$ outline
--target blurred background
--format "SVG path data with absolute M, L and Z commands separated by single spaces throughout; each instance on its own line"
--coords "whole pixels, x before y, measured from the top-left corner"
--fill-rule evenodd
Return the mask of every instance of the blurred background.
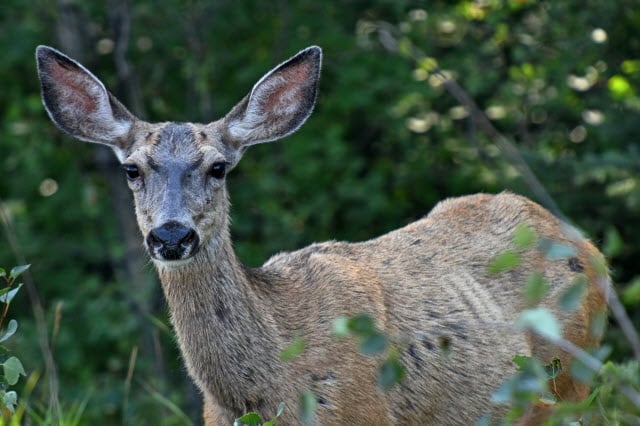
M 124 176 L 108 148 L 76 142 L 53 127 L 41 105 L 34 56 L 38 43 L 61 49 L 93 71 L 132 112 L 149 121 L 211 121 L 225 114 L 267 70 L 306 46 L 317 43 L 325 52 L 317 110 L 299 132 L 282 142 L 252 147 L 229 178 L 235 248 L 246 265 L 258 266 L 272 254 L 326 239 L 365 240 L 424 216 L 440 199 L 461 194 L 510 190 L 551 205 L 525 180 L 497 137 L 490 137 L 443 86 L 441 75 L 452 77 L 463 87 L 535 173 L 561 212 L 595 241 L 609 257 L 616 288 L 636 327 L 640 324 L 640 213 L 640 0 L 576 0 L 552 1 L 506 0 L 444 1 L 376 0 L 315 1 L 307 0 L 129 1 L 3 0 L 0 6 L 0 267 L 32 263 L 30 273 L 23 276 L 26 286 L 11 305 L 10 314 L 21 326 L 8 347 L 18 354 L 29 376 L 14 387 L 29 408 L 26 417 L 34 424 L 45 424 L 61 414 L 67 424 L 181 425 L 200 422 L 200 398 L 185 375 L 168 322 L 162 292 L 142 246 Z M 611 359 L 622 360 L 632 357 L 629 345 L 612 320 L 605 340 L 613 349 Z

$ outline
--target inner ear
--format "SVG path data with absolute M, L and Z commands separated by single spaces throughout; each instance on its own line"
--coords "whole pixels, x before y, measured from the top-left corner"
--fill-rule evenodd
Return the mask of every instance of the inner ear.
M 101 81 L 79 63 L 58 51 L 46 46 L 39 46 L 36 51 L 36 56 L 41 87 L 41 92 L 43 103 L 52 120 L 58 127 L 76 138 L 86 141 L 110 145 L 115 149 L 121 149 L 123 142 L 122 138 L 127 135 L 135 119 L 121 103 L 109 93 Z
M 228 134 L 237 148 L 263 142 L 273 141 L 284 137 L 294 132 L 301 126 L 311 113 L 315 103 L 321 64 L 321 51 L 319 47 L 313 46 L 304 50 L 275 68 L 259 80 L 253 88 L 250 94 L 241 101 L 225 118 Z

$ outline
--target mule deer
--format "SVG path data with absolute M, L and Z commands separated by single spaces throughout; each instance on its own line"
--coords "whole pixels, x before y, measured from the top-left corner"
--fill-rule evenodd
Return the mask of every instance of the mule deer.
M 489 402 L 492 392 L 516 370 L 512 360 L 515 354 L 535 355 L 545 363 L 557 358 L 568 367 L 572 356 L 533 334 L 511 328 L 520 311 L 527 307 L 523 294 L 526 278 L 534 271 L 542 271 L 550 286 L 542 304 L 560 319 L 564 338 L 581 347 L 596 346 L 599 339 L 589 331 L 593 318 L 606 309 L 603 295 L 596 284 L 598 273 L 592 259 L 602 256 L 587 239 L 568 235 L 562 223 L 536 203 L 509 193 L 467 196 L 441 201 L 427 217 L 378 238 L 359 243 L 327 242 L 276 255 L 256 270 L 243 266 L 233 251 L 229 230 L 229 199 L 224 180 L 250 145 L 281 139 L 300 128 L 314 107 L 321 64 L 321 49 L 313 45 L 268 72 L 224 118 L 207 124 L 181 123 L 147 123 L 136 118 L 83 66 L 51 47 L 39 46 L 36 53 L 43 103 L 50 117 L 60 129 L 81 140 L 111 146 L 121 163 L 134 196 L 137 219 L 149 254 L 158 271 L 187 370 L 203 394 L 205 424 L 227 425 L 247 411 L 256 411 L 270 418 L 282 401 L 287 405 L 280 422 L 297 425 L 302 421 L 296 408 L 300 392 L 309 391 L 317 398 L 316 424 L 393 424 L 470 425 L 486 412 L 498 415 L 506 410 Z M 351 339 L 337 339 L 331 334 L 334 317 L 368 313 L 384 333 L 402 340 L 400 359 L 408 372 L 401 384 L 384 393 L 376 386 L 377 359 L 360 354 Z M 491 275 L 486 268 L 499 253 L 514 248 L 513 232 L 523 221 L 541 237 L 576 248 L 570 259 L 552 259 L 536 247 L 522 249 L 522 263 L 511 271 Z M 573 312 L 561 311 L 555 300 L 581 274 L 589 284 L 579 307 Z M 553 390 L 561 400 L 576 400 L 584 397 L 589 389 L 564 372 L 556 378 Z M 304 352 L 287 363 L 278 356 L 298 335 L 307 342 Z M 532 410 L 522 422 L 529 423 L 545 412 Z M 438 342 L 445 336 L 449 349 L 445 355 Z

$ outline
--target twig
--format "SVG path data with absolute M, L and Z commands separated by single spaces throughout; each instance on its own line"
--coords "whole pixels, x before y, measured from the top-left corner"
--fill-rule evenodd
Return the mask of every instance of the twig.
M 604 364 L 599 360 L 586 352 L 568 340 L 562 338 L 552 339 L 539 333 L 535 333 L 540 336 L 547 339 L 555 345 L 569 353 L 586 367 L 595 373 L 600 373 Z M 619 390 L 640 410 L 640 393 L 627 384 L 620 384 Z
M 123 424 L 127 424 L 128 408 L 129 398 L 131 386 L 132 379 L 136 363 L 137 356 L 138 352 L 138 347 L 134 346 L 131 352 L 127 374 L 124 385 L 124 390 L 123 413 Z
M 603 276 L 598 279 L 598 283 L 605 296 L 608 305 L 621 330 L 628 341 L 635 356 L 636 360 L 640 361 L 640 339 L 639 335 L 620 300 L 617 294 L 614 290 L 608 277 Z

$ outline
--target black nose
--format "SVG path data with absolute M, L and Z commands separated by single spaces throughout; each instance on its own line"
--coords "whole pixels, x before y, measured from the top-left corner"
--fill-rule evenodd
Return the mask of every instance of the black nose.
M 146 239 L 147 246 L 152 256 L 157 259 L 166 260 L 177 260 L 186 258 L 194 254 L 197 249 L 199 241 L 198 235 L 194 230 L 174 221 L 170 221 L 157 228 L 153 229 L 148 235 Z

